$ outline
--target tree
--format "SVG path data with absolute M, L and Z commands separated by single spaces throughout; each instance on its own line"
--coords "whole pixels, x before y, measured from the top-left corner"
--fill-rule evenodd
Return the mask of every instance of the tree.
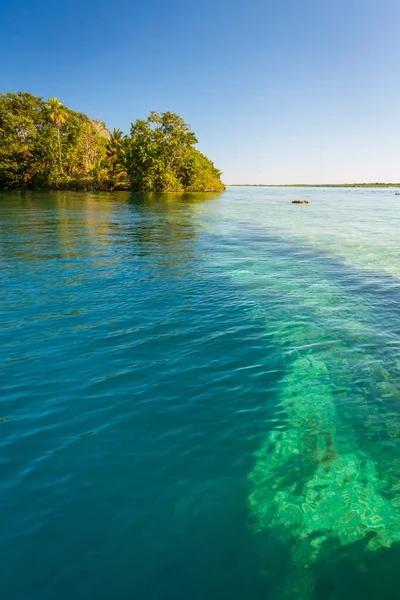
M 114 128 L 109 134 L 109 139 L 106 148 L 106 153 L 109 164 L 109 177 L 112 189 L 117 189 L 122 187 L 125 188 L 129 185 L 128 175 L 126 170 L 127 160 L 128 138 L 123 134 L 122 130 Z
M 0 188 L 47 188 L 116 190 L 130 188 L 136 191 L 173 192 L 192 191 L 219 191 L 224 189 L 220 173 L 209 159 L 195 148 L 197 140 L 189 125 L 179 116 L 170 112 L 161 113 L 151 112 L 147 120 L 138 120 L 132 124 L 130 136 L 124 135 L 120 128 L 109 131 L 103 122 L 69 109 L 58 99 L 50 98 L 47 102 L 28 93 L 20 92 L 16 94 L 11 92 L 0 95 Z
M 221 180 L 221 171 L 216 168 L 213 162 L 209 159 L 196 148 L 189 148 L 185 154 L 185 159 L 181 168 L 180 176 L 186 191 L 203 191 L 210 192 L 223 190 L 225 187 Z
M 194 148 L 197 138 L 190 128 L 180 116 L 170 112 L 160 114 L 152 111 L 146 121 L 138 120 L 132 124 L 127 157 L 127 170 L 132 190 L 140 191 L 158 191 L 177 192 L 196 188 L 196 191 L 212 191 L 224 189 L 220 175 L 211 162 Z M 206 181 L 207 177 L 195 177 L 195 172 L 208 170 L 211 177 Z
M 42 99 L 27 93 L 20 92 L 16 94 L 10 92 L 6 94 L 0 94 L 0 187 L 25 187 L 29 184 L 32 174 L 38 166 L 35 162 L 35 151 L 43 122 L 43 112 L 45 108 L 45 104 Z
M 59 165 L 61 173 L 63 173 L 62 158 L 61 150 L 60 131 L 61 128 L 68 119 L 68 109 L 56 98 L 49 98 L 47 105 L 47 108 L 50 120 L 54 125 L 56 129 L 57 133 L 58 142 L 59 160 Z

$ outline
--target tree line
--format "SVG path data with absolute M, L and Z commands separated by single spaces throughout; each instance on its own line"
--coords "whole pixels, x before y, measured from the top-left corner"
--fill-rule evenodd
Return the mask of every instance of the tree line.
M 22 92 L 10 93 L 0 95 L 0 188 L 78 189 L 87 190 L 121 190 L 167 192 L 200 191 L 219 191 L 225 189 L 220 172 L 209 159 L 196 148 L 197 139 L 190 127 L 181 117 L 171 112 L 159 113 L 152 111 L 146 120 L 139 119 L 131 124 L 130 134 L 126 135 L 119 129 L 109 130 L 104 123 L 68 108 L 58 99 L 50 98 L 46 101 L 29 93 Z

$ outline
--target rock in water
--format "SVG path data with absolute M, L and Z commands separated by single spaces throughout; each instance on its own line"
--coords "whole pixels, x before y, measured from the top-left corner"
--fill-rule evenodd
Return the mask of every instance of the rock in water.
M 309 204 L 309 201 L 307 200 L 301 199 L 299 200 L 293 200 L 292 203 L 295 204 Z

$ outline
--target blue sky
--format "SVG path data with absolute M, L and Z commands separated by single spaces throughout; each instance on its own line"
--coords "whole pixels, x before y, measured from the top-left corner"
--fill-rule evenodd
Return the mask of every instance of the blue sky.
M 73 109 L 87 113 L 127 132 L 131 121 L 146 115 L 150 109 L 176 111 L 191 124 L 199 140 L 199 147 L 222 169 L 226 183 L 263 183 L 385 181 L 400 181 L 400 2 L 396 0 L 204 0 L 138 1 L 116 0 L 0 0 L 0 17 L 2 56 L 0 63 L 0 92 L 25 90 L 44 97 L 56 96 Z

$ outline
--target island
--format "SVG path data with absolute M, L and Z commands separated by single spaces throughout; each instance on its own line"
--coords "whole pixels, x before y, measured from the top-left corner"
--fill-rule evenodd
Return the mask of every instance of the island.
M 177 114 L 170 112 L 159 113 L 151 111 L 146 120 L 138 119 L 131 124 L 129 135 L 125 135 L 120 129 L 108 129 L 105 123 L 68 108 L 57 98 L 44 99 L 25 92 L 0 94 L 0 189 L 47 189 L 102 190 L 106 191 L 123 190 L 158 192 L 210 192 L 223 191 L 225 186 L 221 180 L 221 173 L 208 158 L 195 147 L 197 140 L 189 125 Z

